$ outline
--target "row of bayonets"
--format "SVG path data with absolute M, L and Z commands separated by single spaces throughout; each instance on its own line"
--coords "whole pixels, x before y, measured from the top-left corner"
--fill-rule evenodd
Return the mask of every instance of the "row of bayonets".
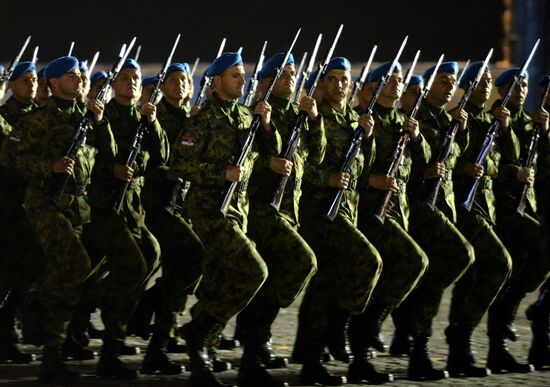
M 292 99 L 297 102 L 304 88 L 305 83 L 314 70 L 317 54 L 323 35 L 319 34 L 307 68 L 303 70 L 307 56 L 305 52 L 298 70 L 299 77 L 297 90 Z M 282 159 L 292 160 L 299 142 L 300 134 L 308 116 L 302 110 L 297 117 L 290 135 L 281 154 Z M 355 132 L 346 152 L 339 171 L 343 173 L 349 173 L 352 165 L 359 153 L 364 136 L 364 128 L 358 127 Z M 113 66 L 106 81 L 98 93 L 97 99 L 103 102 L 108 89 L 118 74 L 136 41 L 135 36 L 128 46 L 123 44 L 117 61 Z M 368 106 L 362 113 L 371 115 L 377 100 L 383 88 L 388 82 L 408 41 L 407 35 L 402 42 L 396 55 L 386 73 L 378 83 Z M 93 116 L 90 111 L 80 124 L 73 138 L 66 156 L 74 160 L 79 149 L 85 144 L 87 131 L 91 128 Z M 459 127 L 459 122 L 453 119 L 446 131 L 438 152 L 437 162 L 445 163 L 451 152 L 453 142 Z M 500 121 L 493 119 L 477 157 L 476 164 L 482 166 L 485 162 L 500 127 Z M 260 118 L 257 114 L 253 119 L 246 139 L 239 152 L 236 165 L 242 166 L 252 149 L 252 145 L 260 125 Z M 406 147 L 410 139 L 409 133 L 404 133 L 397 143 L 387 175 L 394 178 L 403 160 Z M 343 26 L 341 24 L 332 43 L 328 50 L 323 62 L 318 64 L 316 74 L 307 96 L 313 96 L 317 83 L 325 72 L 342 32 Z M 528 67 L 540 43 L 539 38 L 521 67 L 519 74 L 514 79 L 502 101 L 502 106 L 506 107 L 514 89 L 526 76 Z M 244 103 L 248 106 L 252 103 L 258 81 L 258 74 L 262 66 L 267 42 L 264 42 L 260 56 L 248 85 Z M 444 57 L 442 53 L 428 81 L 407 117 L 414 118 L 418 112 L 420 105 L 430 90 Z M 458 109 L 462 109 L 478 84 L 493 53 L 493 48 L 488 53 L 476 76 L 470 83 L 458 105 Z M 279 78 L 301 32 L 299 28 L 292 42 L 261 100 L 268 101 L 275 83 Z M 357 93 L 363 86 L 377 49 L 376 44 L 372 49 L 368 61 L 363 67 L 359 78 L 354 82 L 349 100 L 350 108 Z M 147 124 L 143 117 L 135 134 L 125 165 L 131 166 L 139 151 L 144 130 Z M 154 104 L 180 38 L 179 34 L 170 53 L 158 75 L 157 81 L 149 101 Z M 442 180 L 440 177 L 428 181 L 426 204 L 431 208 L 435 207 Z M 68 174 L 56 174 L 50 194 L 58 202 L 69 178 Z M 279 211 L 288 177 L 282 176 L 274 190 L 271 206 Z M 338 212 L 345 188 L 338 188 L 326 215 L 330 220 L 334 220 Z M 238 182 L 231 182 L 224 194 L 220 211 L 226 216 Z M 9 67 L 0 77 L 1 85 L 11 76 L 30 40 L 29 36 L 18 54 Z M 113 207 L 117 213 L 121 210 L 124 196 L 128 186 L 128 182 L 121 182 L 114 201 Z M 476 191 L 479 185 L 479 179 L 473 179 L 467 198 L 462 204 L 467 210 L 471 210 Z M 375 215 L 380 221 L 384 222 L 386 210 L 393 193 L 389 190 Z M 199 107 L 212 81 L 206 72 L 203 84 L 194 105 Z M 406 75 L 403 90 L 405 90 L 411 78 L 420 53 L 418 50 Z M 528 184 L 524 184 L 517 211 L 523 215 Z M 222 54 L 226 41 L 225 37 L 219 48 L 216 58 Z M 458 85 L 468 65 L 468 60 L 455 85 Z M 90 69 L 95 65 L 99 53 L 96 53 Z M 198 57 L 193 65 L 195 71 L 198 61 Z M 74 46 L 74 41 L 69 51 L 70 55 Z M 33 56 L 37 55 L 37 47 Z M 139 49 L 135 57 L 139 56 Z

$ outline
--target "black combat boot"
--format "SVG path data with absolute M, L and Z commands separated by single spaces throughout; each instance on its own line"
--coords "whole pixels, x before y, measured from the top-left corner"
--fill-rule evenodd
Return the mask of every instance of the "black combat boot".
M 550 289 L 547 284 L 544 289 L 542 289 L 536 302 L 529 307 L 526 312 L 527 317 L 531 322 L 531 328 L 533 336 L 528 358 L 530 364 L 534 365 L 535 369 L 540 370 L 546 367 L 550 367 L 550 331 L 549 327 L 550 307 Z
M 42 362 L 40 366 L 39 375 L 38 379 L 40 383 L 52 383 L 72 385 L 80 383 L 80 373 L 68 370 L 64 363 L 62 362 L 59 350 L 55 348 L 44 347 L 42 354 Z
M 353 360 L 348 369 L 348 382 L 353 384 L 367 382 L 378 385 L 393 381 L 393 374 L 378 372 L 374 367 L 367 359 L 367 350 L 372 340 L 373 335 L 377 336 L 376 332 L 366 332 L 365 325 L 365 320 L 370 317 L 365 314 L 350 317 L 349 330 L 350 347 L 353 355 Z
M 348 322 L 350 317 L 349 312 L 335 305 L 331 310 L 328 320 L 326 331 L 326 342 L 330 355 L 336 360 L 349 364 L 352 360 L 352 356 L 346 335 Z
M 67 333 L 71 335 L 77 343 L 78 343 L 83 347 L 88 347 L 90 339 L 88 329 L 91 325 L 90 319 L 91 317 L 91 313 L 95 310 L 95 306 L 87 304 L 79 304 L 75 310 L 68 328 Z
M 526 292 L 512 282 L 502 289 L 489 309 L 488 315 L 489 319 L 496 319 L 499 323 L 499 331 L 503 334 L 505 338 L 515 341 L 517 340 L 516 330 L 513 324 L 517 311 L 522 299 L 526 296 Z M 490 326 L 491 321 L 487 322 Z
M 168 335 L 155 331 L 151 339 L 146 354 L 144 358 L 140 372 L 144 374 L 153 374 L 157 373 L 167 375 L 176 375 L 181 374 L 183 366 L 170 361 L 170 360 L 166 354 L 166 348 L 168 339 Z
M 371 347 L 380 352 L 385 352 L 386 350 L 385 346 L 380 336 L 381 326 L 392 310 L 390 306 L 372 299 L 362 315 L 363 317 L 365 338 L 367 341 L 367 347 Z
M 232 364 L 221 359 L 218 354 L 216 349 L 213 347 L 209 347 L 208 352 L 210 357 L 210 361 L 212 365 L 212 369 L 214 373 L 224 372 L 232 369 Z
M 448 378 L 448 371 L 438 370 L 434 368 L 428 353 L 428 337 L 423 335 L 413 337 L 411 349 L 409 356 L 408 379 L 419 381 L 427 380 L 432 381 Z
M 105 341 L 102 347 L 99 361 L 97 367 L 97 376 L 104 378 L 119 380 L 134 380 L 137 376 L 137 372 L 133 370 L 128 369 L 119 358 L 120 350 L 123 343 L 122 341 L 114 340 L 112 341 Z
M 68 332 L 64 343 L 61 349 L 61 355 L 63 360 L 89 360 L 94 359 L 95 355 L 94 352 L 86 348 L 76 341 L 72 334 Z
M 134 335 L 140 337 L 145 340 L 148 340 L 151 335 L 152 328 L 151 327 L 151 321 L 154 313 L 158 307 L 162 302 L 162 292 L 159 285 L 156 282 L 154 285 L 143 293 L 135 310 L 132 317 L 128 323 L 127 332 L 128 335 Z
M 303 385 L 341 386 L 347 383 L 346 377 L 334 375 L 330 374 L 320 361 L 321 351 L 310 352 L 306 350 L 304 363 L 300 373 L 300 380 Z
M 216 378 L 212 371 L 212 365 L 209 354 L 208 348 L 208 344 L 212 337 L 219 335 L 223 328 L 223 324 L 210 316 L 197 314 L 190 323 L 183 327 L 182 330 L 185 334 L 190 362 L 190 372 L 191 370 L 190 382 L 191 386 L 204 387 L 231 387 L 231 385 L 224 384 Z
M 395 309 L 391 313 L 393 322 L 395 326 L 394 334 L 390 346 L 389 351 L 390 355 L 398 357 L 407 355 L 408 356 L 410 352 L 410 348 L 412 344 L 412 338 L 409 332 L 407 307 L 403 305 Z
M 487 368 L 475 366 L 475 360 L 471 350 L 471 344 L 472 328 L 458 324 L 453 324 L 446 329 L 445 332 L 449 346 L 449 352 L 447 362 L 447 370 L 450 376 L 454 378 L 462 376 L 469 377 L 486 377 L 491 373 Z
M 237 381 L 239 387 L 256 387 L 260 386 L 265 387 L 288 387 L 287 383 L 275 379 L 270 375 L 262 364 L 261 360 L 260 349 L 262 342 L 251 343 L 248 338 L 246 338 L 241 363 L 239 369 Z
M 491 371 L 493 373 L 498 374 L 507 371 L 513 373 L 527 373 L 535 370 L 531 364 L 524 364 L 518 363 L 512 355 L 508 351 L 503 335 L 499 336 L 494 335 L 489 337 L 489 351 L 487 359 L 487 366 Z
M 10 362 L 20 364 L 28 363 L 34 360 L 33 355 L 24 353 L 20 351 L 17 345 L 18 337 L 15 331 L 15 310 L 18 302 L 15 294 L 10 290 L 0 301 L 0 362 Z

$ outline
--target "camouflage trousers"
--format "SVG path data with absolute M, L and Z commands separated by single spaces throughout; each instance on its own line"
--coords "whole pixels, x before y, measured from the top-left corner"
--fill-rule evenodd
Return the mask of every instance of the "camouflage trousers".
M 359 216 L 359 229 L 364 233 L 377 249 L 382 257 L 383 269 L 375 289 L 373 296 L 378 302 L 391 307 L 398 307 L 401 303 L 415 287 L 428 267 L 428 257 L 424 251 L 402 227 L 396 220 L 387 217 L 382 225 L 374 216 Z
M 188 294 L 193 294 L 200 280 L 202 274 L 204 254 L 204 246 L 188 221 L 178 214 L 172 215 L 162 209 L 154 212 L 147 211 L 147 224 L 149 228 L 157 238 L 161 249 L 161 263 L 162 275 L 155 284 L 160 287 L 161 299 L 161 305 L 158 305 L 155 315 L 155 329 L 164 333 L 168 333 L 174 324 L 177 313 L 183 312 Z
M 305 240 L 310 244 L 317 255 L 318 271 L 311 281 L 305 293 L 299 312 L 299 340 L 306 350 L 320 353 L 324 344 L 325 336 L 330 317 L 336 309 L 354 315 L 362 313 L 368 303 L 382 270 L 382 259 L 376 249 L 348 218 L 338 214 L 333 222 L 318 217 L 313 219 L 304 218 L 301 230 Z
M 540 287 L 546 280 L 550 273 L 550 253 L 547 251 L 542 251 L 542 244 L 544 235 L 544 231 L 539 220 L 527 211 L 523 217 L 516 212 L 515 206 L 504 205 L 497 208 L 497 225 L 495 229 L 501 238 L 512 257 L 513 264 L 512 269 L 512 275 L 509 281 L 514 283 L 527 293 L 534 291 Z
M 103 338 L 104 342 L 124 340 L 126 333 L 127 324 L 132 315 L 147 280 L 154 272 L 158 268 L 160 255 L 160 247 L 155 237 L 146 227 L 142 227 L 130 230 L 126 224 L 124 216 L 118 216 L 114 212 L 104 213 L 92 213 L 92 222 L 86 225 L 83 236 L 83 240 L 95 264 L 102 264 L 98 272 L 99 281 L 88 281 L 82 303 L 89 305 L 97 305 L 101 310 L 101 317 L 105 327 Z
M 0 246 L 3 246 L 0 256 L 0 296 L 10 289 L 20 294 L 26 292 L 30 287 L 33 281 L 36 281 L 44 269 L 45 261 L 45 256 L 40 246 L 37 241 L 26 212 L 23 207 L 21 194 L 18 190 L 18 198 L 8 192 L 0 191 L 0 195 L 2 198 L 2 203 L 0 203 Z
M 92 271 L 92 266 L 90 258 L 81 241 L 82 225 L 70 220 L 77 218 L 68 206 L 55 204 L 52 200 L 44 195 L 33 195 L 32 200 L 26 200 L 25 207 L 36 239 L 44 254 L 46 260 L 42 275 L 38 281 L 32 286 L 30 294 L 26 301 L 24 317 L 24 330 L 29 327 L 30 342 L 41 343 L 46 347 L 53 348 L 60 348 L 65 339 L 67 327 L 76 306 L 81 296 L 81 287 Z M 64 195 L 64 203 L 70 203 L 81 199 L 70 195 Z
M 267 278 L 268 272 L 267 266 L 263 259 L 256 249 L 253 242 L 247 237 L 236 220 L 222 217 L 217 208 L 212 211 L 194 210 L 191 217 L 194 229 L 205 247 L 205 251 L 202 280 L 198 290 L 198 302 L 193 306 L 192 313 L 193 317 L 200 315 L 207 315 L 224 324 L 242 310 L 251 300 Z
M 413 335 L 430 337 L 432 333 L 432 322 L 438 310 L 444 290 L 460 278 L 467 269 L 473 264 L 475 256 L 473 247 L 453 223 L 438 209 L 433 210 L 420 203 L 417 208 L 413 207 L 411 213 L 410 234 L 418 243 L 428 255 L 429 265 L 427 270 L 416 288 L 401 305 L 400 312 L 408 316 L 409 325 L 408 329 Z
M 475 261 L 454 286 L 449 317 L 450 325 L 459 324 L 466 327 L 475 328 L 480 322 L 483 316 L 498 294 L 500 290 L 509 278 L 512 271 L 512 258 L 503 243 L 493 229 L 492 225 L 480 215 L 468 213 L 464 210 L 460 211 L 457 226 L 474 247 L 475 253 Z

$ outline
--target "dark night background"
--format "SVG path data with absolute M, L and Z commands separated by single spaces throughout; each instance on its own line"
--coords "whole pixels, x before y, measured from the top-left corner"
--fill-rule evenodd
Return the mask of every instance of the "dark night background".
M 420 60 L 426 62 L 435 61 L 441 53 L 445 53 L 447 60 L 482 60 L 489 48 L 496 48 L 492 63 L 503 60 L 503 31 L 502 15 L 506 3 L 510 4 L 513 15 L 512 31 L 507 36 L 511 64 L 521 62 L 537 37 L 544 38 L 530 71 L 536 77 L 550 69 L 550 0 L 431 0 L 295 1 L 232 1 L 210 0 L 193 1 L 181 0 L 101 0 L 78 1 L 58 0 L 2 0 L 0 31 L 2 38 L 0 63 L 8 64 L 28 34 L 34 36 L 24 59 L 29 60 L 35 45 L 40 45 L 39 62 L 43 63 L 67 53 L 71 40 L 76 42 L 74 55 L 83 58 L 91 58 L 96 50 L 101 51 L 100 62 L 108 64 L 115 58 L 122 43 L 127 42 L 135 35 L 142 46 L 140 62 L 162 62 L 177 33 L 182 33 L 182 39 L 174 60 L 192 62 L 199 56 L 204 63 L 213 60 L 222 37 L 227 37 L 226 50 L 236 50 L 242 45 L 245 62 L 256 62 L 263 41 L 268 40 L 267 56 L 286 48 L 298 27 L 302 27 L 302 34 L 294 51 L 300 58 L 303 51 L 311 51 L 318 33 L 322 32 L 325 36 L 320 52 L 324 53 L 341 22 L 345 26 L 335 55 L 347 56 L 353 63 L 366 61 L 372 46 L 377 43 L 379 47 L 375 62 L 390 61 L 404 36 L 409 35 L 409 43 L 401 62 L 410 62 L 417 48 L 423 51 Z

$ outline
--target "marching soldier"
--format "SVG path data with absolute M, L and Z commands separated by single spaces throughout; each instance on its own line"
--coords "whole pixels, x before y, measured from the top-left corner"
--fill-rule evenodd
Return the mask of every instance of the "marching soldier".
M 205 260 L 199 300 L 192 310 L 192 320 L 187 328 L 186 336 L 190 361 L 192 385 L 226 386 L 213 375 L 208 350 L 209 340 L 218 336 L 228 320 L 242 310 L 254 296 L 267 277 L 268 271 L 266 264 L 254 246 L 253 242 L 246 236 L 248 207 L 247 186 L 254 163 L 258 157 L 258 149 L 277 155 L 281 150 L 281 139 L 270 119 L 272 109 L 268 103 L 258 103 L 253 112 L 261 117 L 261 125 L 257 134 L 257 141 L 242 166 L 236 165 L 235 152 L 247 135 L 253 116 L 252 111 L 236 102 L 243 95 L 244 83 L 244 69 L 241 54 L 229 52 L 223 54 L 212 63 L 207 74 L 213 78 L 212 96 L 190 120 L 177 139 L 171 168 L 176 175 L 191 182 L 191 190 L 186 200 L 189 213 L 193 226 L 205 247 Z M 221 194 L 229 182 L 240 182 L 225 217 L 220 210 Z M 256 366 L 251 371 L 266 380 L 272 379 L 262 368 Z
M 424 81 L 422 76 L 417 75 L 413 75 L 410 79 L 406 89 L 403 92 L 399 100 L 399 110 L 405 113 L 409 113 L 413 108 L 417 100 L 423 89 L 424 85 Z

